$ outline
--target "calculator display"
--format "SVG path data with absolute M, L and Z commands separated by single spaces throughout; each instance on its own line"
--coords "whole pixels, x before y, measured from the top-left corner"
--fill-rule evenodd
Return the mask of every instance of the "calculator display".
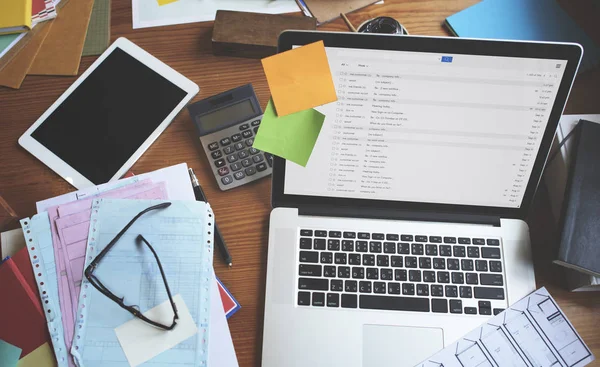
M 241 121 L 246 119 L 250 116 L 254 116 L 256 112 L 253 105 L 249 99 L 244 100 L 244 101 L 234 104 L 225 107 L 210 113 L 200 116 L 199 115 L 200 122 L 203 126 L 205 130 L 213 130 L 223 123 L 228 123 Z

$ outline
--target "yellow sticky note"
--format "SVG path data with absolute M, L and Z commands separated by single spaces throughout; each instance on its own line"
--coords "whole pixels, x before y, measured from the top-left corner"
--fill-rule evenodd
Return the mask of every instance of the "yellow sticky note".
M 17 362 L 17 367 L 56 367 L 57 365 L 55 357 L 53 352 L 48 343 L 45 343 L 39 347 L 22 358 Z
M 172 3 L 177 1 L 179 0 L 157 0 L 157 1 L 159 5 L 160 6 Z
M 323 41 L 317 42 L 262 59 L 262 63 L 268 82 L 277 116 L 280 117 L 336 101 L 337 97 L 324 45 Z

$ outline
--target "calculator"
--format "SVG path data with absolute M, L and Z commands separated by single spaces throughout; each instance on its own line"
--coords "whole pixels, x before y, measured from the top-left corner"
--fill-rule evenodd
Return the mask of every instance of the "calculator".
M 221 190 L 225 191 L 265 177 L 272 173 L 273 158 L 271 154 L 263 152 L 252 147 L 254 139 L 260 125 L 263 113 L 251 83 L 188 105 L 188 110 L 197 129 L 200 141 L 210 163 L 212 171 Z

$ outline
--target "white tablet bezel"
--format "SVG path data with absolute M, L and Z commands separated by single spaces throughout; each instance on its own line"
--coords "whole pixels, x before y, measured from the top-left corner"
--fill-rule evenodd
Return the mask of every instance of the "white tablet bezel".
M 118 179 L 125 174 L 166 128 L 176 116 L 199 91 L 199 86 L 141 48 L 125 38 L 119 38 L 55 101 L 18 140 L 19 144 L 63 178 L 78 189 L 96 185 L 31 136 L 31 135 L 102 62 L 112 53 L 115 48 L 119 48 L 168 80 L 186 92 L 186 96 L 181 101 L 147 138 L 142 144 L 111 178 L 109 182 Z

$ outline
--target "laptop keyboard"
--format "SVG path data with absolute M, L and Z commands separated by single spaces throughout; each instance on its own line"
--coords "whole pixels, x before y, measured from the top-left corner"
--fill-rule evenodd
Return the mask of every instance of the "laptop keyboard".
M 309 307 L 386 310 L 478 315 L 496 315 L 505 309 L 506 302 L 501 243 L 499 238 L 478 238 L 463 236 L 449 236 L 339 231 L 331 230 L 300 229 L 298 250 L 299 254 L 297 305 Z

